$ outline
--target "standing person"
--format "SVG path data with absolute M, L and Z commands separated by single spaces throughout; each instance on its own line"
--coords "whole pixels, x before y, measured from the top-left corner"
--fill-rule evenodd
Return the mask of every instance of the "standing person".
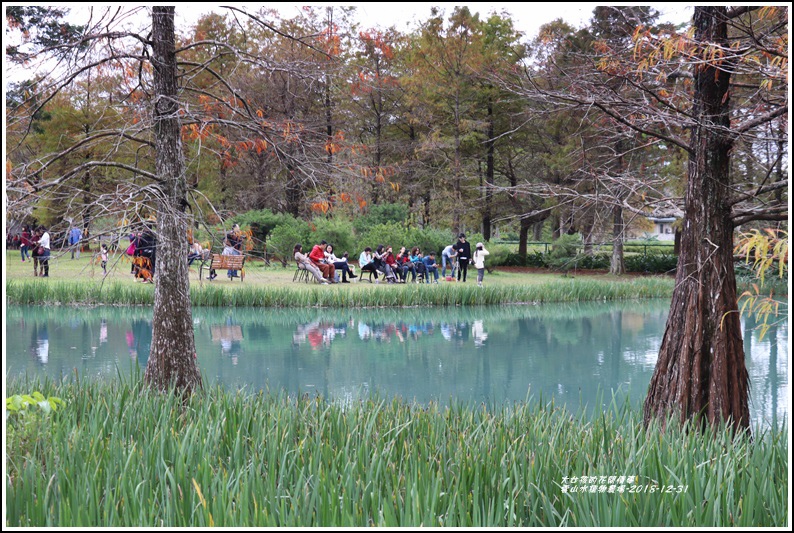
M 72 226 L 69 233 L 68 242 L 70 246 L 71 250 L 71 260 L 75 259 L 75 255 L 79 260 L 80 252 L 80 241 L 82 237 L 82 233 L 80 229 L 76 226 Z
M 438 270 L 438 266 L 435 260 L 435 252 L 431 251 L 423 260 L 425 266 L 426 272 L 426 282 L 430 283 L 430 274 L 434 274 L 434 282 L 438 284 L 439 275 Z
M 367 246 L 360 255 L 359 260 L 359 266 L 362 272 L 362 273 L 366 271 L 372 272 L 376 282 L 378 281 L 378 277 L 377 270 L 372 253 L 371 247 Z
M 41 277 L 49 277 L 50 242 L 50 236 L 45 226 L 41 226 L 39 232 L 40 230 L 41 235 L 38 241 L 40 254 L 39 261 L 41 268 Z
M 106 244 L 102 244 L 101 247 L 100 254 L 101 266 L 103 270 L 103 275 L 107 275 L 106 267 L 108 259 L 108 249 Z
M 229 255 L 241 255 L 243 254 L 242 250 L 243 236 L 238 224 L 234 224 L 231 232 L 227 235 L 227 239 L 232 250 L 232 251 Z M 232 278 L 239 277 L 236 270 L 228 270 L 227 275 L 230 279 Z
M 479 287 L 482 287 L 483 277 L 484 279 L 485 263 L 485 256 L 489 255 L 489 252 L 484 248 L 483 243 L 479 242 L 475 245 L 475 250 L 473 258 L 474 262 L 474 265 L 477 270 L 477 283 Z
M 30 228 L 25 224 L 21 233 L 20 238 L 20 249 L 22 262 L 25 262 L 25 260 L 30 258 L 31 235 Z
M 140 233 L 136 244 L 136 254 L 149 259 L 151 270 L 151 275 L 154 276 L 156 269 L 156 237 L 153 231 L 150 227 L 146 227 L 143 232 Z
M 327 286 L 329 282 L 324 279 L 320 270 L 308 256 L 302 253 L 302 244 L 296 244 L 294 248 L 294 258 L 298 264 L 312 274 L 317 282 Z
M 453 278 L 455 277 L 455 261 L 457 254 L 455 250 L 455 246 L 451 244 L 446 247 L 442 251 L 442 278 L 446 279 L 447 264 L 449 263 L 451 270 L 450 276 Z
M 39 241 L 41 235 L 38 229 L 32 232 L 30 241 L 31 251 L 31 257 L 33 261 L 34 272 L 34 276 L 39 276 L 39 261 L 40 257 L 38 241 Z
M 126 255 L 130 256 L 131 260 L 131 274 L 135 274 L 136 267 L 135 263 L 134 258 L 139 255 L 137 252 L 137 248 L 140 235 L 140 232 L 131 232 L 129 236 L 129 245 L 126 250 Z
M 324 277 L 331 283 L 335 283 L 335 269 L 334 265 L 327 263 L 325 255 L 325 249 L 328 243 L 323 239 L 321 242 L 313 247 L 309 255 L 310 259 L 317 268 L 322 272 Z
M 470 243 L 466 242 L 466 237 L 464 233 L 460 233 L 458 237 L 458 241 L 455 245 L 455 249 L 458 261 L 458 269 L 457 280 L 460 281 L 466 282 L 467 273 L 469 262 L 471 258 L 471 252 Z

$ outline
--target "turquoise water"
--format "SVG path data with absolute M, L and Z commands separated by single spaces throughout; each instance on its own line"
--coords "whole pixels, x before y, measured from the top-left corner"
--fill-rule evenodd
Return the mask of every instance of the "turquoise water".
M 290 394 L 309 393 L 344 402 L 373 393 L 389 398 L 397 396 L 419 402 L 500 404 L 527 400 L 551 400 L 575 410 L 582 404 L 594 408 L 602 397 L 610 400 L 613 392 L 641 406 L 655 365 L 669 306 L 667 299 L 636 302 L 560 304 L 466 308 L 281 310 L 256 308 L 194 308 L 195 337 L 199 365 L 207 381 L 233 388 L 284 390 Z M 6 321 L 6 375 L 92 376 L 110 379 L 146 364 L 151 340 L 151 308 L 109 307 L 88 308 L 8 306 Z M 751 379 L 751 409 L 754 424 L 779 426 L 787 413 L 788 360 L 788 330 L 786 321 L 772 328 L 762 340 L 750 319 L 743 319 L 746 359 Z

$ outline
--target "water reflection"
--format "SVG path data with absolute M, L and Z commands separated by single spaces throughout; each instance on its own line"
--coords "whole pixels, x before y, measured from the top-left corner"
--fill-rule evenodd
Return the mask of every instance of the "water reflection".
M 49 341 L 46 323 L 41 324 L 33 323 L 31 330 L 31 342 L 30 353 L 42 364 L 46 364 L 49 359 Z
M 599 393 L 618 391 L 639 405 L 644 397 L 655 364 L 669 305 L 667 301 L 464 308 L 304 310 L 266 309 L 194 309 L 194 327 L 199 365 L 207 380 L 231 387 L 283 389 L 290 393 L 312 392 L 334 399 L 353 399 L 376 391 L 385 397 L 400 396 L 408 400 L 497 404 L 531 398 L 555 401 L 575 409 L 582 403 L 593 405 Z M 145 366 L 149 354 L 152 330 L 150 309 L 100 307 L 91 309 L 10 306 L 7 310 L 7 375 L 44 374 L 56 377 L 79 374 L 112 378 L 136 365 Z M 748 370 L 751 378 L 751 407 L 755 422 L 781 425 L 787 414 L 788 323 L 777 324 L 761 339 L 751 318 L 743 319 Z

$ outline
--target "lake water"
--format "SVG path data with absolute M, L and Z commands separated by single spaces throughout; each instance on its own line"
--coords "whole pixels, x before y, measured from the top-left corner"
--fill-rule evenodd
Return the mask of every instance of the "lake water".
M 193 309 L 198 361 L 206 380 L 232 388 L 283 390 L 290 394 L 309 393 L 345 402 L 374 392 L 387 399 L 396 396 L 419 402 L 500 404 L 530 399 L 556 402 L 575 411 L 582 405 L 596 408 L 600 395 L 609 402 L 613 391 L 640 407 L 653 371 L 669 308 L 667 299 L 635 302 L 523 305 L 482 308 L 346 309 L 298 310 L 250 308 L 197 308 Z M 151 338 L 151 307 L 98 307 L 94 308 L 7 306 L 6 375 L 89 376 L 113 379 L 147 362 Z M 787 417 L 788 357 L 788 329 L 786 320 L 774 327 L 761 340 L 752 319 L 742 318 L 746 360 L 751 381 L 751 414 L 754 425 L 779 427 Z

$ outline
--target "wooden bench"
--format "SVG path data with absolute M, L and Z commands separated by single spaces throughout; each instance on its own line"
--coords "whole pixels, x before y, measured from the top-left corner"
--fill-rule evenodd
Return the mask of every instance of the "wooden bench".
M 208 268 L 210 273 L 216 270 L 236 270 L 240 271 L 240 276 L 241 282 L 244 281 L 245 274 L 244 265 L 246 257 L 245 255 L 233 255 L 211 254 L 210 258 L 202 262 L 200 267 L 199 274 L 200 279 L 203 279 L 203 269 Z

